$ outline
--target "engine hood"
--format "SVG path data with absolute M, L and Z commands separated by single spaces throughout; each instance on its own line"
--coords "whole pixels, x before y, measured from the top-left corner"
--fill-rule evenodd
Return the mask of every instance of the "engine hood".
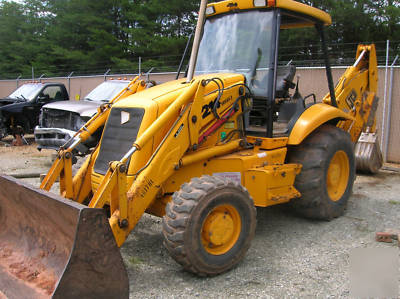
M 159 85 L 153 87 L 140 92 L 129 96 L 125 98 L 113 105 L 113 107 L 130 107 L 135 102 L 145 103 L 156 102 L 158 106 L 163 106 L 167 105 L 182 93 L 184 89 L 188 88 L 191 85 L 186 83 L 186 79 L 180 79 L 172 81 Z M 223 80 L 225 86 L 229 86 L 236 83 L 243 82 L 245 79 L 243 75 L 235 73 L 219 73 L 215 74 L 210 74 L 202 75 L 194 77 L 194 79 L 201 80 L 205 80 L 217 77 Z M 205 88 L 205 93 L 215 90 L 215 85 L 210 84 Z
M 2 111 L 12 113 L 20 113 L 24 107 L 31 105 L 30 103 L 23 100 L 10 98 L 6 98 L 4 99 L 0 99 L 0 111 Z
M 47 104 L 48 105 L 43 106 L 43 109 L 47 109 L 60 110 L 68 111 L 76 113 L 83 117 L 91 117 L 96 113 L 97 109 L 101 104 L 102 103 L 83 100 L 81 101 L 64 101 Z
M 24 102 L 23 100 L 11 98 L 4 98 L 0 99 L 0 107 L 11 104 L 19 102 L 20 104 L 20 102 Z

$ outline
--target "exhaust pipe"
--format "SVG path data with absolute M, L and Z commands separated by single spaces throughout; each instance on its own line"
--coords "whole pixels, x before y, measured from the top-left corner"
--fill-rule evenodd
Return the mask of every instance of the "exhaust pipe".
M 0 175 L 0 293 L 10 299 L 19 298 L 129 298 L 129 285 L 127 273 L 106 216 L 103 209 L 94 209 L 32 187 L 11 177 Z

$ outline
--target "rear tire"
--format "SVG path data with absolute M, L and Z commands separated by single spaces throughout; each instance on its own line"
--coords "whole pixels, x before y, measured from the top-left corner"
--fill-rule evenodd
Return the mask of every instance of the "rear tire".
M 291 148 L 288 154 L 288 159 L 289 163 L 298 163 L 302 165 L 302 172 L 296 177 L 295 186 L 301 194 L 301 198 L 293 199 L 290 204 L 295 211 L 303 216 L 314 219 L 329 220 L 343 215 L 345 209 L 349 198 L 351 196 L 353 185 L 355 178 L 355 159 L 353 145 L 349 135 L 341 129 L 331 125 L 324 125 L 318 129 L 305 140 L 301 145 Z
M 183 185 L 180 191 L 174 193 L 172 201 L 166 206 L 166 214 L 163 218 L 163 228 L 164 244 L 173 259 L 183 266 L 186 270 L 201 276 L 210 276 L 219 274 L 227 271 L 236 265 L 245 255 L 255 234 L 256 222 L 256 210 L 247 190 L 238 183 L 220 177 L 210 176 L 203 176 L 199 178 L 193 178 L 190 182 Z

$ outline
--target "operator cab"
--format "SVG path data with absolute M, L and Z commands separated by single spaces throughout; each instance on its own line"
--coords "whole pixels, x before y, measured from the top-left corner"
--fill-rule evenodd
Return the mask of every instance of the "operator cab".
M 292 0 L 270 1 L 263 1 L 238 1 L 237 2 L 225 1 L 207 5 L 207 14 L 197 60 L 196 74 L 215 73 L 240 73 L 244 75 L 246 84 L 252 99 L 252 104 L 244 115 L 244 122 L 247 135 L 266 137 L 275 137 L 288 136 L 296 121 L 308 106 L 316 102 L 315 94 L 309 95 L 304 98 L 300 95 L 295 65 L 279 57 L 279 41 L 281 31 L 293 28 L 316 27 L 321 35 L 321 38 L 324 42 L 323 27 L 332 23 L 329 15 L 322 11 Z M 329 87 L 333 93 L 333 82 Z M 327 64 L 327 73 L 331 71 Z M 323 41 L 324 51 L 327 47 Z M 328 82 L 332 81 L 328 74 Z M 305 104 L 310 98 L 312 101 Z

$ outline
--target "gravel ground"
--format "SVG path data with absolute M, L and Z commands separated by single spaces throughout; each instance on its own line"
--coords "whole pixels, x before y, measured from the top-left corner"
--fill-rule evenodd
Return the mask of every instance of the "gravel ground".
M 161 220 L 153 216 L 145 215 L 121 249 L 122 255 L 128 271 L 131 288 L 130 298 L 171 297 L 177 298 L 198 297 L 215 297 L 219 298 L 234 297 L 250 297 L 277 298 L 287 297 L 306 298 L 312 297 L 325 298 L 349 298 L 349 253 L 354 248 L 396 248 L 396 244 L 375 243 L 375 232 L 387 229 L 400 229 L 400 173 L 385 171 L 381 171 L 377 176 L 358 176 L 345 215 L 330 222 L 312 221 L 301 218 L 293 214 L 285 207 L 272 207 L 257 210 L 258 221 L 256 235 L 251 247 L 245 258 L 237 267 L 225 274 L 211 278 L 199 278 L 186 272 L 170 258 L 162 243 Z M 50 167 L 52 151 L 38 152 L 34 145 L 22 147 L 7 147 L 0 145 L 0 172 L 8 174 L 25 173 L 44 173 Z M 38 178 L 23 180 L 36 186 L 40 185 Z

